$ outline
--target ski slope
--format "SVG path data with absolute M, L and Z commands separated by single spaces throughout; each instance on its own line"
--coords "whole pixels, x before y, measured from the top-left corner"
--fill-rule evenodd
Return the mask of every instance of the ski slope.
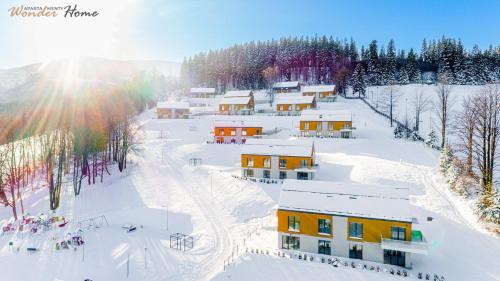
M 204 116 L 195 119 L 175 120 L 157 120 L 151 110 L 136 118 L 140 129 L 140 152 L 133 156 L 124 174 L 115 170 L 98 185 L 83 188 L 79 198 L 74 198 L 70 184 L 65 188 L 61 206 L 57 213 L 68 217 L 71 222 L 66 229 L 56 229 L 36 235 L 15 233 L 0 236 L 0 270 L 3 280 L 127 280 L 127 259 L 129 273 L 128 280 L 390 280 L 398 277 L 354 270 L 348 268 L 334 269 L 325 265 L 282 259 L 270 256 L 246 255 L 233 257 L 234 262 L 224 271 L 225 261 L 237 252 L 241 253 L 244 245 L 272 249 L 277 248 L 274 213 L 279 197 L 279 185 L 258 183 L 238 179 L 241 145 L 208 144 L 213 121 L 217 119 L 238 118 L 257 120 L 263 124 L 265 131 L 277 131 L 268 138 L 288 139 L 297 134 L 298 117 L 284 117 L 260 115 L 238 117 Z M 387 121 L 374 113 L 361 101 L 339 99 L 334 103 L 319 103 L 320 109 L 352 109 L 356 139 L 315 139 L 315 146 L 320 167 L 315 179 L 322 180 L 388 184 L 409 187 L 411 192 L 412 211 L 432 248 L 428 256 L 413 255 L 414 272 L 421 271 L 436 273 L 445 276 L 447 280 L 500 280 L 499 254 L 500 240 L 484 231 L 465 204 L 448 192 L 444 181 L 437 171 L 438 153 L 425 147 L 420 143 L 395 139 Z M 105 215 L 110 225 L 84 231 L 85 249 L 56 251 L 53 244 L 68 231 L 76 229 L 78 219 Z M 33 190 L 25 200 L 25 204 L 32 214 L 47 213 L 48 195 L 44 188 Z M 194 248 L 185 253 L 169 248 L 169 235 L 178 232 L 194 236 Z M 10 219 L 10 209 L 2 208 L 0 212 L 0 225 Z M 135 224 L 139 230 L 128 234 L 120 227 L 124 224 Z M 202 165 L 193 167 L 188 164 L 192 158 L 202 158 Z M 27 246 L 36 246 L 41 250 L 34 253 L 26 253 Z M 435 218 L 429 222 L 425 219 L 429 216 Z M 9 241 L 14 243 L 13 247 L 8 246 Z

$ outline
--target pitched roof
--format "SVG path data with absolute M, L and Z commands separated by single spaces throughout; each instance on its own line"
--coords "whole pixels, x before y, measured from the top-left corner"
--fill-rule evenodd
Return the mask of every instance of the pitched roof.
M 244 105 L 249 103 L 251 99 L 251 97 L 249 96 L 245 97 L 238 97 L 228 98 L 224 98 L 218 103 L 221 104 L 242 104 Z
M 215 88 L 191 88 L 190 91 L 192 93 L 215 93 Z
M 157 104 L 157 108 L 172 109 L 189 109 L 190 107 L 188 102 L 158 102 Z
M 224 98 L 243 97 L 246 97 L 251 95 L 252 94 L 252 90 L 236 90 L 234 91 L 228 91 L 224 96 Z
M 285 82 L 278 82 L 273 85 L 273 88 L 287 88 L 298 87 L 299 85 L 299 81 L 289 81 Z
M 308 86 L 302 86 L 301 89 L 302 92 L 330 92 L 334 91 L 336 86 L 334 85 L 312 85 Z
M 340 182 L 285 180 L 281 190 L 279 205 L 280 210 L 298 211 L 341 216 L 356 217 L 390 220 L 408 222 L 412 222 L 412 218 L 410 210 L 408 188 L 401 188 L 384 185 L 352 183 Z
M 303 110 L 301 113 L 300 117 L 300 121 L 352 121 L 352 114 L 350 110 Z
M 249 139 L 245 145 L 242 150 L 242 154 L 260 155 L 285 156 L 307 157 L 311 157 L 313 153 L 313 142 L 308 142 L 289 140 L 256 139 L 251 140 Z
M 232 128 L 259 127 L 263 127 L 261 123 L 262 122 L 258 122 L 249 120 L 215 120 L 214 123 L 214 127 L 221 127 Z
M 297 95 L 299 96 L 293 95 L 282 94 L 277 97 L 275 104 L 306 104 L 313 103 L 313 102 L 315 98 L 314 96 L 307 96 Z

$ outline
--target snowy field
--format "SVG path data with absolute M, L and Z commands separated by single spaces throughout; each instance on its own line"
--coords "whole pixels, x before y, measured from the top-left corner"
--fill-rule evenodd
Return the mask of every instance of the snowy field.
M 426 138 L 432 126 L 436 132 L 439 132 L 440 126 L 438 116 L 434 104 L 438 102 L 437 86 L 433 85 L 413 84 L 400 86 L 393 86 L 396 92 L 397 98 L 395 102 L 394 114 L 394 118 L 403 122 L 407 115 L 411 125 L 415 124 L 415 117 L 414 102 L 417 94 L 422 93 L 429 100 L 429 104 L 426 110 L 421 114 L 420 121 L 420 136 Z M 482 91 L 483 86 L 459 85 L 452 85 L 450 97 L 451 103 L 451 109 L 450 120 L 452 120 L 456 112 L 462 110 L 462 102 L 465 97 L 473 96 Z M 383 108 L 384 98 L 387 92 L 387 87 L 381 86 L 372 86 L 367 88 L 366 93 L 366 99 L 375 107 L 387 113 Z
M 70 224 L 64 228 L 53 229 L 36 235 L 15 233 L 0 236 L 0 264 L 1 280 L 112 280 L 127 280 L 127 263 L 130 280 L 373 280 L 403 279 L 389 274 L 370 272 L 349 268 L 333 268 L 324 264 L 279 258 L 271 255 L 241 254 L 246 246 L 272 250 L 278 248 L 274 214 L 279 198 L 279 185 L 258 183 L 238 179 L 241 145 L 209 144 L 213 120 L 228 118 L 219 116 L 203 116 L 197 119 L 175 120 L 159 120 L 153 118 L 153 110 L 138 117 L 141 130 L 141 151 L 131 161 L 125 173 L 112 172 L 113 176 L 105 178 L 104 183 L 84 188 L 78 198 L 73 197 L 70 184 L 65 188 L 61 206 L 57 213 L 70 219 Z M 321 180 L 387 184 L 410 187 L 412 208 L 422 230 L 430 245 L 429 256 L 414 255 L 412 275 L 420 271 L 443 275 L 448 280 L 500 280 L 500 268 L 499 264 L 500 240 L 483 230 L 463 201 L 448 193 L 444 180 L 437 171 L 438 153 L 416 142 L 395 139 L 387 121 L 370 110 L 362 101 L 338 99 L 336 103 L 319 103 L 320 109 L 352 109 L 356 139 L 315 139 L 319 168 L 316 179 Z M 79 219 L 103 215 L 110 225 L 84 231 L 85 246 L 72 250 L 56 251 L 54 244 L 70 230 L 76 230 Z M 283 117 L 264 115 L 234 117 L 261 121 L 265 131 L 276 130 L 269 138 L 288 139 L 297 133 L 298 117 Z M 25 199 L 25 204 L 32 214 L 47 213 L 48 195 L 45 189 L 38 189 Z M 169 248 L 169 235 L 179 232 L 194 236 L 194 249 L 184 252 Z M 0 226 L 10 219 L 10 209 L 3 207 L 0 211 Z M 136 232 L 128 233 L 120 227 L 124 224 L 135 224 L 138 228 Z M 192 158 L 202 158 L 202 165 L 193 167 L 188 164 Z M 26 247 L 39 247 L 39 252 L 27 253 Z M 232 256 L 234 261 L 225 269 L 224 264 Z

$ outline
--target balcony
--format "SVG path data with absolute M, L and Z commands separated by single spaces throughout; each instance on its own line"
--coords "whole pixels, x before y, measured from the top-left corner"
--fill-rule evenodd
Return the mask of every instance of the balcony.
M 391 239 L 382 237 L 381 242 L 381 248 L 385 250 L 392 250 L 405 252 L 418 254 L 422 254 L 427 255 L 428 253 L 428 246 L 427 242 L 424 238 L 421 231 L 415 230 L 417 231 L 412 231 L 412 240 L 410 241 Z

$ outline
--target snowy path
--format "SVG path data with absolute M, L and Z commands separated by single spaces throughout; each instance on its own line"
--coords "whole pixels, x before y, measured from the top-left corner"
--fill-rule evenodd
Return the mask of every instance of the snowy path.
M 221 215 L 218 204 L 213 199 L 207 190 L 200 186 L 201 179 L 196 175 L 190 172 L 189 169 L 183 168 L 186 163 L 178 159 L 173 159 L 169 156 L 164 156 L 164 163 L 169 174 L 164 175 L 173 178 L 183 179 L 182 185 L 188 190 L 185 194 L 189 194 L 203 215 L 203 219 L 207 222 L 208 229 L 204 229 L 205 232 L 210 233 L 212 240 L 212 245 L 208 255 L 205 255 L 203 259 L 197 262 L 194 269 L 187 273 L 189 277 L 188 280 L 210 280 L 212 276 L 216 274 L 221 268 L 221 261 L 225 260 L 230 255 L 232 239 L 230 231 L 228 229 L 229 226 Z

